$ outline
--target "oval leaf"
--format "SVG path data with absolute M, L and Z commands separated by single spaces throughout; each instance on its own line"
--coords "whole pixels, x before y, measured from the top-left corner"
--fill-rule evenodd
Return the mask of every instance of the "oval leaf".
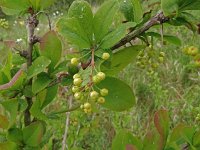
M 142 142 L 136 137 L 135 137 L 129 132 L 125 130 L 120 131 L 118 134 L 117 134 L 113 140 L 112 145 L 112 150 L 126 150 L 124 149 L 131 150 L 141 150 L 142 148 Z
M 0 6 L 2 6 L 10 9 L 19 10 L 24 10 L 28 9 L 31 5 L 29 1 L 27 0 L 1 0 L 0 2 Z
M 9 125 L 9 123 L 7 117 L 0 114 L 0 128 L 5 129 L 7 129 Z
M 1 103 L 4 108 L 8 111 L 10 115 L 9 122 L 9 127 L 13 126 L 14 122 L 15 123 L 17 115 L 18 107 L 18 100 L 16 99 L 9 99 L 11 100 L 7 100 Z
M 41 55 L 46 57 L 50 59 L 51 61 L 51 63 L 49 67 L 50 67 L 50 70 L 53 70 L 54 68 L 58 63 L 59 62 L 62 55 L 62 44 L 55 31 L 50 31 L 44 35 L 41 39 L 40 44 Z
M 92 44 L 93 38 L 93 14 L 91 8 L 91 7 L 88 2 L 87 2 L 83 0 L 75 0 L 70 7 L 68 12 L 68 16 L 69 18 L 73 18 L 77 19 L 78 22 L 81 26 L 85 34 L 88 41 Z
M 45 70 L 49 65 L 51 62 L 51 60 L 43 56 L 38 57 L 33 63 L 32 66 L 29 67 L 28 72 L 27 74 L 28 78 L 29 79 L 35 76 L 40 73 L 45 71 Z
M 8 130 L 7 137 L 8 140 L 19 144 L 22 144 L 23 140 L 22 130 L 21 130 L 17 128 L 12 128 Z
M 51 83 L 52 79 L 50 79 L 49 75 L 46 73 L 42 73 L 38 75 L 36 80 L 33 82 L 32 87 L 32 92 L 35 94 L 41 91 L 45 88 Z
M 79 23 L 77 19 L 73 18 L 63 18 L 59 20 L 56 25 L 57 27 L 57 31 L 72 44 L 73 44 L 79 47 L 80 49 L 85 48 L 90 48 L 90 42 L 89 42 L 87 37 L 83 29 Z
M 30 125 L 25 127 L 23 130 L 23 139 L 24 143 L 30 146 L 34 146 L 33 147 L 37 146 L 41 143 L 42 139 L 43 136 L 45 132 L 45 128 L 42 122 L 38 121 L 36 122 L 35 122 L 31 124 Z
M 157 129 L 160 135 L 160 147 L 161 149 L 165 146 L 169 132 L 170 126 L 170 121 L 168 112 L 165 110 L 160 110 L 156 112 L 154 116 L 154 122 L 155 126 Z
M 136 58 L 139 52 L 143 49 L 144 49 L 145 46 L 141 45 L 137 45 L 133 46 L 122 49 L 119 51 L 113 54 L 113 58 L 112 58 L 111 62 L 105 61 L 101 66 L 101 70 L 107 74 L 110 75 L 115 75 L 121 71 L 123 69 Z
M 117 6 L 117 1 L 115 0 L 109 0 L 105 2 L 103 3 L 105 4 L 101 5 L 101 6 L 97 11 L 94 17 L 94 30 L 96 42 L 100 42 L 108 32 L 113 20 L 112 20 L 114 17 L 117 11 L 118 5 Z
M 109 94 L 104 98 L 106 98 L 106 102 L 102 106 L 107 108 L 111 110 L 118 111 L 123 111 L 128 109 L 134 106 L 135 102 L 135 97 L 133 92 L 131 88 L 126 84 L 122 81 L 116 78 L 110 77 L 106 77 L 106 79 L 99 84 L 98 87 L 101 88 L 107 88 L 109 90 Z
M 128 28 L 136 26 L 136 23 L 132 22 L 127 22 L 129 23 L 123 24 L 121 25 L 112 32 L 105 36 L 102 41 L 100 45 L 101 48 L 106 49 L 111 48 L 113 46 L 119 41 L 126 35 L 127 31 Z

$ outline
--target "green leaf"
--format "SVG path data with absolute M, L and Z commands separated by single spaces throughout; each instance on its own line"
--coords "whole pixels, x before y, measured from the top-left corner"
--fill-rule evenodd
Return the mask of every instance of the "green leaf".
M 0 128 L 3 129 L 7 129 L 9 126 L 9 122 L 6 116 L 4 116 L 0 114 Z
M 200 1 L 198 0 L 178 0 L 179 7 L 179 11 L 190 10 L 200 10 Z
M 53 101 L 57 94 L 58 86 L 59 85 L 54 85 L 56 86 L 52 86 L 48 88 L 43 90 L 44 91 L 39 92 L 37 96 L 37 99 L 39 99 L 41 104 L 41 108 L 43 108 L 47 106 L 47 105 Z
M 190 144 L 191 146 L 192 144 L 192 139 L 194 135 L 195 131 L 195 129 L 196 128 L 192 127 L 182 124 L 177 125 L 174 129 L 173 128 L 170 138 L 170 142 L 172 142 L 170 143 L 175 142 L 180 145 L 186 142 Z
M 168 112 L 165 110 L 160 110 L 156 112 L 154 116 L 154 122 L 155 126 L 157 129 L 160 135 L 160 149 L 163 149 L 166 143 L 169 132 L 170 126 L 170 121 Z
M 56 0 L 29 0 L 32 5 L 34 9 L 38 11 L 39 10 L 47 8 L 53 4 Z
M 131 0 L 125 0 L 127 1 L 122 0 L 120 6 L 120 10 L 124 15 L 127 21 L 132 21 L 133 23 L 134 19 L 133 6 Z
M 146 47 L 142 45 L 136 45 L 122 49 L 117 52 L 113 54 L 113 58 L 112 58 L 111 62 L 105 61 L 101 66 L 101 70 L 107 74 L 110 75 L 115 75 L 121 71 L 123 69 L 136 58 L 139 52 L 140 51 Z
M 98 87 L 101 88 L 107 88 L 109 92 L 109 94 L 105 97 L 106 101 L 102 106 L 111 110 L 116 111 L 123 111 L 128 109 L 134 106 L 135 102 L 135 97 L 133 92 L 131 88 L 126 84 L 122 81 L 116 78 L 110 77 L 106 77 L 106 79 L 99 84 Z
M 23 139 L 24 143 L 28 145 L 28 146 L 32 146 L 35 147 L 39 145 L 42 141 L 42 138 L 45 132 L 45 127 L 43 123 L 39 121 L 35 121 L 37 122 L 34 122 L 28 126 L 26 126 L 23 130 Z
M 10 90 L 20 90 L 23 86 L 24 80 L 26 79 L 27 75 L 23 70 L 22 70 L 19 77 L 17 79 L 14 83 L 9 89 Z
M 135 148 L 138 148 L 136 149 L 132 149 L 135 150 L 141 150 L 142 148 L 142 143 L 138 138 L 133 136 L 131 133 L 131 132 L 125 130 L 121 130 L 114 138 L 112 142 L 112 150 L 125 150 L 126 146 L 129 145 L 134 145 Z
M 200 149 L 200 130 L 196 132 L 193 137 L 193 144 L 195 147 L 199 147 Z
M 1 143 L 0 144 L 0 150 L 16 150 L 17 149 L 17 145 L 15 143 L 8 141 L 7 142 Z
M 35 94 L 41 91 L 49 85 L 52 81 L 52 78 L 51 80 L 48 74 L 43 72 L 44 73 L 42 73 L 38 75 L 36 80 L 33 82 L 32 87 L 32 92 Z
M 7 15 L 16 15 L 20 13 L 20 11 L 14 9 L 10 9 L 5 7 L 1 7 L 1 8 L 4 14 L 5 13 Z
M 48 119 L 44 113 L 42 111 L 41 105 L 42 105 L 39 99 L 36 99 L 33 103 L 33 104 L 30 110 L 31 115 L 40 120 L 47 120 Z
M 9 128 L 15 123 L 17 115 L 18 107 L 18 100 L 16 99 L 8 99 L 10 100 L 6 100 L 1 103 L 4 108 L 8 111 L 10 115 L 9 122 Z
M 90 42 L 89 42 L 86 34 L 85 33 L 85 32 L 81 26 L 76 18 L 61 18 L 57 23 L 56 25 L 57 29 L 58 32 L 72 44 L 76 45 L 77 46 L 81 49 L 86 48 L 90 48 Z
M 17 128 L 12 128 L 8 130 L 7 135 L 7 139 L 10 141 L 14 142 L 18 144 L 22 144 L 23 140 L 23 135 L 22 130 L 21 130 Z
M 182 44 L 181 38 L 180 40 L 177 36 L 167 35 L 163 35 L 163 39 L 168 42 L 178 46 L 181 46 Z M 161 39 L 161 35 L 159 33 L 153 32 L 147 32 L 146 35 L 149 36 L 153 36 L 153 37 Z
M 198 0 L 161 0 L 161 4 L 162 8 L 163 11 L 166 16 L 171 15 L 175 13 L 179 13 L 184 11 L 187 10 L 200 10 L 200 1 Z
M 121 25 L 113 31 L 104 37 L 102 41 L 101 40 L 100 48 L 104 49 L 111 48 L 113 46 L 124 37 L 127 33 L 127 29 L 131 27 L 135 27 L 136 25 L 137 24 L 133 22 L 129 22 Z
M 151 150 L 149 149 L 154 150 L 159 150 L 160 143 L 161 144 L 163 144 L 159 142 L 159 136 L 160 136 L 157 130 L 151 130 L 153 131 L 148 131 L 143 140 L 143 150 Z
M 97 43 L 101 41 L 107 34 L 112 23 L 114 17 L 118 9 L 118 4 L 116 0 L 109 0 L 105 2 L 101 5 L 101 6 L 97 11 L 94 17 L 94 22 L 93 20 L 94 26 L 94 30 L 95 38 Z
M 138 23 L 141 22 L 141 21 L 143 17 L 143 13 L 142 6 L 140 0 L 131 0 L 133 6 L 134 18 L 134 22 Z
M 22 11 L 20 10 L 25 10 L 29 8 L 29 6 L 31 6 L 30 2 L 28 1 L 30 0 L 1 0 L 0 2 L 0 6 L 6 7 L 7 8 Z
M 173 13 L 178 11 L 178 2 L 177 4 L 178 0 L 161 0 L 161 6 L 165 16 L 169 16 L 169 15 L 173 14 Z
M 37 75 L 42 72 L 44 72 L 51 62 L 51 60 L 43 56 L 38 57 L 33 63 L 32 66 L 29 67 L 28 72 L 27 74 L 28 78 L 29 79 Z
M 53 70 L 56 65 L 57 65 L 61 58 L 62 54 L 62 44 L 55 31 L 51 31 L 47 32 L 41 39 L 40 46 L 40 51 L 42 56 L 46 56 L 45 57 L 50 59 L 51 60 L 51 64 L 49 66 L 51 71 L 52 70 Z
M 69 18 L 73 18 L 77 19 L 77 20 L 79 24 L 82 28 L 86 37 L 92 46 L 93 40 L 93 14 L 91 8 L 91 7 L 88 2 L 87 2 L 83 0 L 75 0 L 71 5 L 68 12 L 68 16 Z

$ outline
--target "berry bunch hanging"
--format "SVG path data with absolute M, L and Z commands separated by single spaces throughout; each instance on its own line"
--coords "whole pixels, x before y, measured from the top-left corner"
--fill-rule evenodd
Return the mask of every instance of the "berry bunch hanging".
M 71 91 L 72 89 L 73 95 L 75 100 L 79 101 L 81 104 L 80 108 L 87 114 L 92 112 L 92 105 L 95 103 L 100 105 L 105 103 L 106 99 L 105 100 L 105 96 L 107 96 L 109 92 L 108 89 L 104 88 L 100 89 L 98 86 L 99 83 L 101 83 L 101 81 L 105 80 L 106 76 L 104 72 L 98 71 L 96 66 L 95 63 L 95 50 L 91 50 L 91 52 L 87 54 L 90 55 L 91 53 L 91 60 L 89 65 L 85 70 L 79 71 L 79 73 L 74 74 L 73 77 L 73 85 Z M 82 58 L 75 58 L 75 57 L 71 59 L 71 64 L 75 66 L 76 66 L 80 63 L 80 59 Z M 103 53 L 101 59 L 104 61 L 108 60 L 110 58 L 110 54 L 108 53 Z
M 148 70 L 148 74 L 150 75 L 154 74 L 155 71 L 159 66 L 160 65 L 164 63 L 165 55 L 167 55 L 163 52 L 160 52 L 153 49 L 152 46 L 149 46 L 149 47 L 145 49 L 140 52 L 137 58 L 137 63 L 136 61 L 137 66 L 141 68 L 142 69 L 146 69 Z

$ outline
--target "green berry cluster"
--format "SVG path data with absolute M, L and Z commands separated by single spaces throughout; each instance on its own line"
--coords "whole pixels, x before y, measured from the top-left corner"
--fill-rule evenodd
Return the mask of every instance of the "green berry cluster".
M 108 94 L 108 90 L 106 88 L 100 89 L 98 87 L 98 91 L 94 90 L 93 86 L 94 87 L 97 83 L 99 83 L 105 79 L 105 73 L 101 72 L 98 72 L 97 74 L 93 76 L 91 82 L 89 82 L 84 86 L 82 86 L 83 80 L 80 74 L 75 74 L 73 77 L 73 84 L 72 91 L 74 95 L 74 99 L 78 100 L 83 104 L 79 107 L 86 113 L 91 113 L 92 109 L 91 103 L 95 102 L 99 104 L 101 104 L 105 103 L 105 96 L 109 95 Z
M 193 57 L 194 64 L 196 67 L 200 67 L 200 52 L 198 48 L 194 46 L 187 46 L 183 48 L 183 53 L 185 54 Z
M 163 52 L 159 52 L 155 50 L 152 49 L 152 48 L 148 48 L 144 50 L 139 53 L 137 57 L 137 63 L 136 61 L 137 66 L 141 68 L 142 69 L 146 69 L 148 70 L 148 74 L 150 75 L 154 74 L 155 70 L 159 67 L 159 65 L 163 64 L 165 57 L 165 53 Z
M 97 103 L 97 104 L 101 104 L 105 103 L 105 96 L 109 95 L 108 94 L 108 90 L 105 88 L 101 89 L 96 85 L 98 84 L 106 78 L 106 76 L 104 72 L 98 71 L 96 70 L 95 65 L 95 52 L 96 51 L 92 50 L 87 55 L 91 53 L 91 61 L 88 67 L 91 68 L 91 72 L 88 76 L 88 79 L 85 79 L 85 77 L 84 73 L 78 73 L 73 76 L 73 85 L 72 90 L 74 97 L 74 99 L 79 101 L 82 105 L 79 107 L 86 113 L 91 113 L 92 111 L 92 104 Z M 72 66 L 76 66 L 79 65 L 80 61 L 80 59 L 84 57 L 85 55 L 80 58 L 72 58 L 71 60 L 71 64 Z M 106 52 L 102 54 L 101 58 L 106 61 L 107 60 L 110 58 L 110 54 Z
M 9 24 L 7 20 L 6 22 L 6 19 L 0 19 L 0 27 L 5 28 L 3 29 L 8 29 L 9 28 Z

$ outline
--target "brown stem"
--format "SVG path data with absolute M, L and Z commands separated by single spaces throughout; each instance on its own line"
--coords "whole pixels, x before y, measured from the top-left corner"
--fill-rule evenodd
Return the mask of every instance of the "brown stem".
M 36 26 L 37 28 L 38 22 L 38 21 L 35 15 L 33 14 L 31 14 L 31 17 L 30 15 L 27 21 L 27 27 L 28 41 L 27 58 L 27 67 L 30 67 L 32 64 L 32 57 L 33 47 L 36 42 L 37 44 L 38 39 L 38 37 L 37 39 L 35 35 L 34 37 L 34 33 Z M 24 116 L 24 120 L 25 126 L 28 126 L 31 122 L 31 116 L 30 111 L 29 111 L 31 107 L 33 102 L 32 101 L 32 97 L 26 97 L 26 98 L 28 105 L 27 109 L 25 111 Z M 32 79 L 30 79 L 28 85 L 32 85 Z
M 131 32 L 127 35 L 115 45 L 110 49 L 113 50 L 120 48 L 122 46 L 126 45 L 126 43 L 128 43 L 133 40 L 140 35 L 146 31 L 153 26 L 157 25 L 161 23 L 163 23 L 169 20 L 169 17 L 165 17 L 163 13 L 164 12 L 161 12 L 159 13 L 152 18 L 141 27 L 137 29 L 132 32 Z
M 13 84 L 14 85 L 19 78 L 23 72 L 23 69 L 20 69 L 8 83 L 1 85 L 0 86 L 0 91 L 3 90 L 10 88 Z

